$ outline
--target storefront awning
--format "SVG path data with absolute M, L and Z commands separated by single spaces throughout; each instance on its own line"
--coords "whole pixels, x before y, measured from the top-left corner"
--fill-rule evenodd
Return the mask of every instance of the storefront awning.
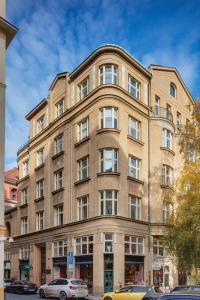
M 128 264 L 144 264 L 144 258 L 145 257 L 141 256 L 125 255 L 125 263 Z
M 93 264 L 93 256 L 91 255 L 86 255 L 84 256 L 76 256 L 75 259 L 75 264 Z

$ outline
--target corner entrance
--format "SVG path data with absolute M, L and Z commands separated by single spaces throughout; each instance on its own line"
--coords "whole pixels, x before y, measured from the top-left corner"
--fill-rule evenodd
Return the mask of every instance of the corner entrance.
M 105 254 L 104 257 L 104 292 L 109 292 L 113 291 L 113 255 L 111 254 Z

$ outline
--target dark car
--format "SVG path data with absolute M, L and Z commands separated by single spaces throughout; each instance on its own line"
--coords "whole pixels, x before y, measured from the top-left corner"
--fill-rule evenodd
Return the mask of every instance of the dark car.
M 160 300 L 200 300 L 200 293 L 199 295 L 195 294 L 186 294 L 183 293 L 179 294 L 170 294 L 164 295 L 160 297 Z
M 8 293 L 17 293 L 22 294 L 31 293 L 35 293 L 37 292 L 37 288 L 36 284 L 32 283 L 28 281 L 18 280 L 20 281 L 15 280 L 11 285 L 5 287 L 5 291 Z
M 174 294 L 177 293 L 193 293 L 191 294 L 195 293 L 200 294 L 200 285 L 181 285 L 177 286 L 170 292 Z
M 8 286 L 12 284 L 14 280 L 10 279 L 4 279 L 4 287 Z

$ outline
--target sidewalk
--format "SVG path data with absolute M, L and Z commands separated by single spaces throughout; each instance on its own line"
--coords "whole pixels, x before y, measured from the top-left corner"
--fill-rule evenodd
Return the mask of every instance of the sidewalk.
M 88 300 L 99 300 L 100 296 L 101 295 L 89 295 Z

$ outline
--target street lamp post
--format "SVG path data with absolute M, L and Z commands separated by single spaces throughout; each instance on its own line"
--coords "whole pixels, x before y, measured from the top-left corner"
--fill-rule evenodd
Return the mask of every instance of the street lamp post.
M 0 0 L 0 238 L 3 238 L 5 234 L 4 217 L 4 163 L 5 141 L 5 87 L 6 89 L 5 80 L 5 55 L 6 49 L 13 38 L 17 31 L 17 28 L 5 20 L 5 13 L 6 5 L 5 0 Z M 4 290 L 3 286 L 4 272 L 4 243 L 0 243 L 0 300 L 4 300 Z

